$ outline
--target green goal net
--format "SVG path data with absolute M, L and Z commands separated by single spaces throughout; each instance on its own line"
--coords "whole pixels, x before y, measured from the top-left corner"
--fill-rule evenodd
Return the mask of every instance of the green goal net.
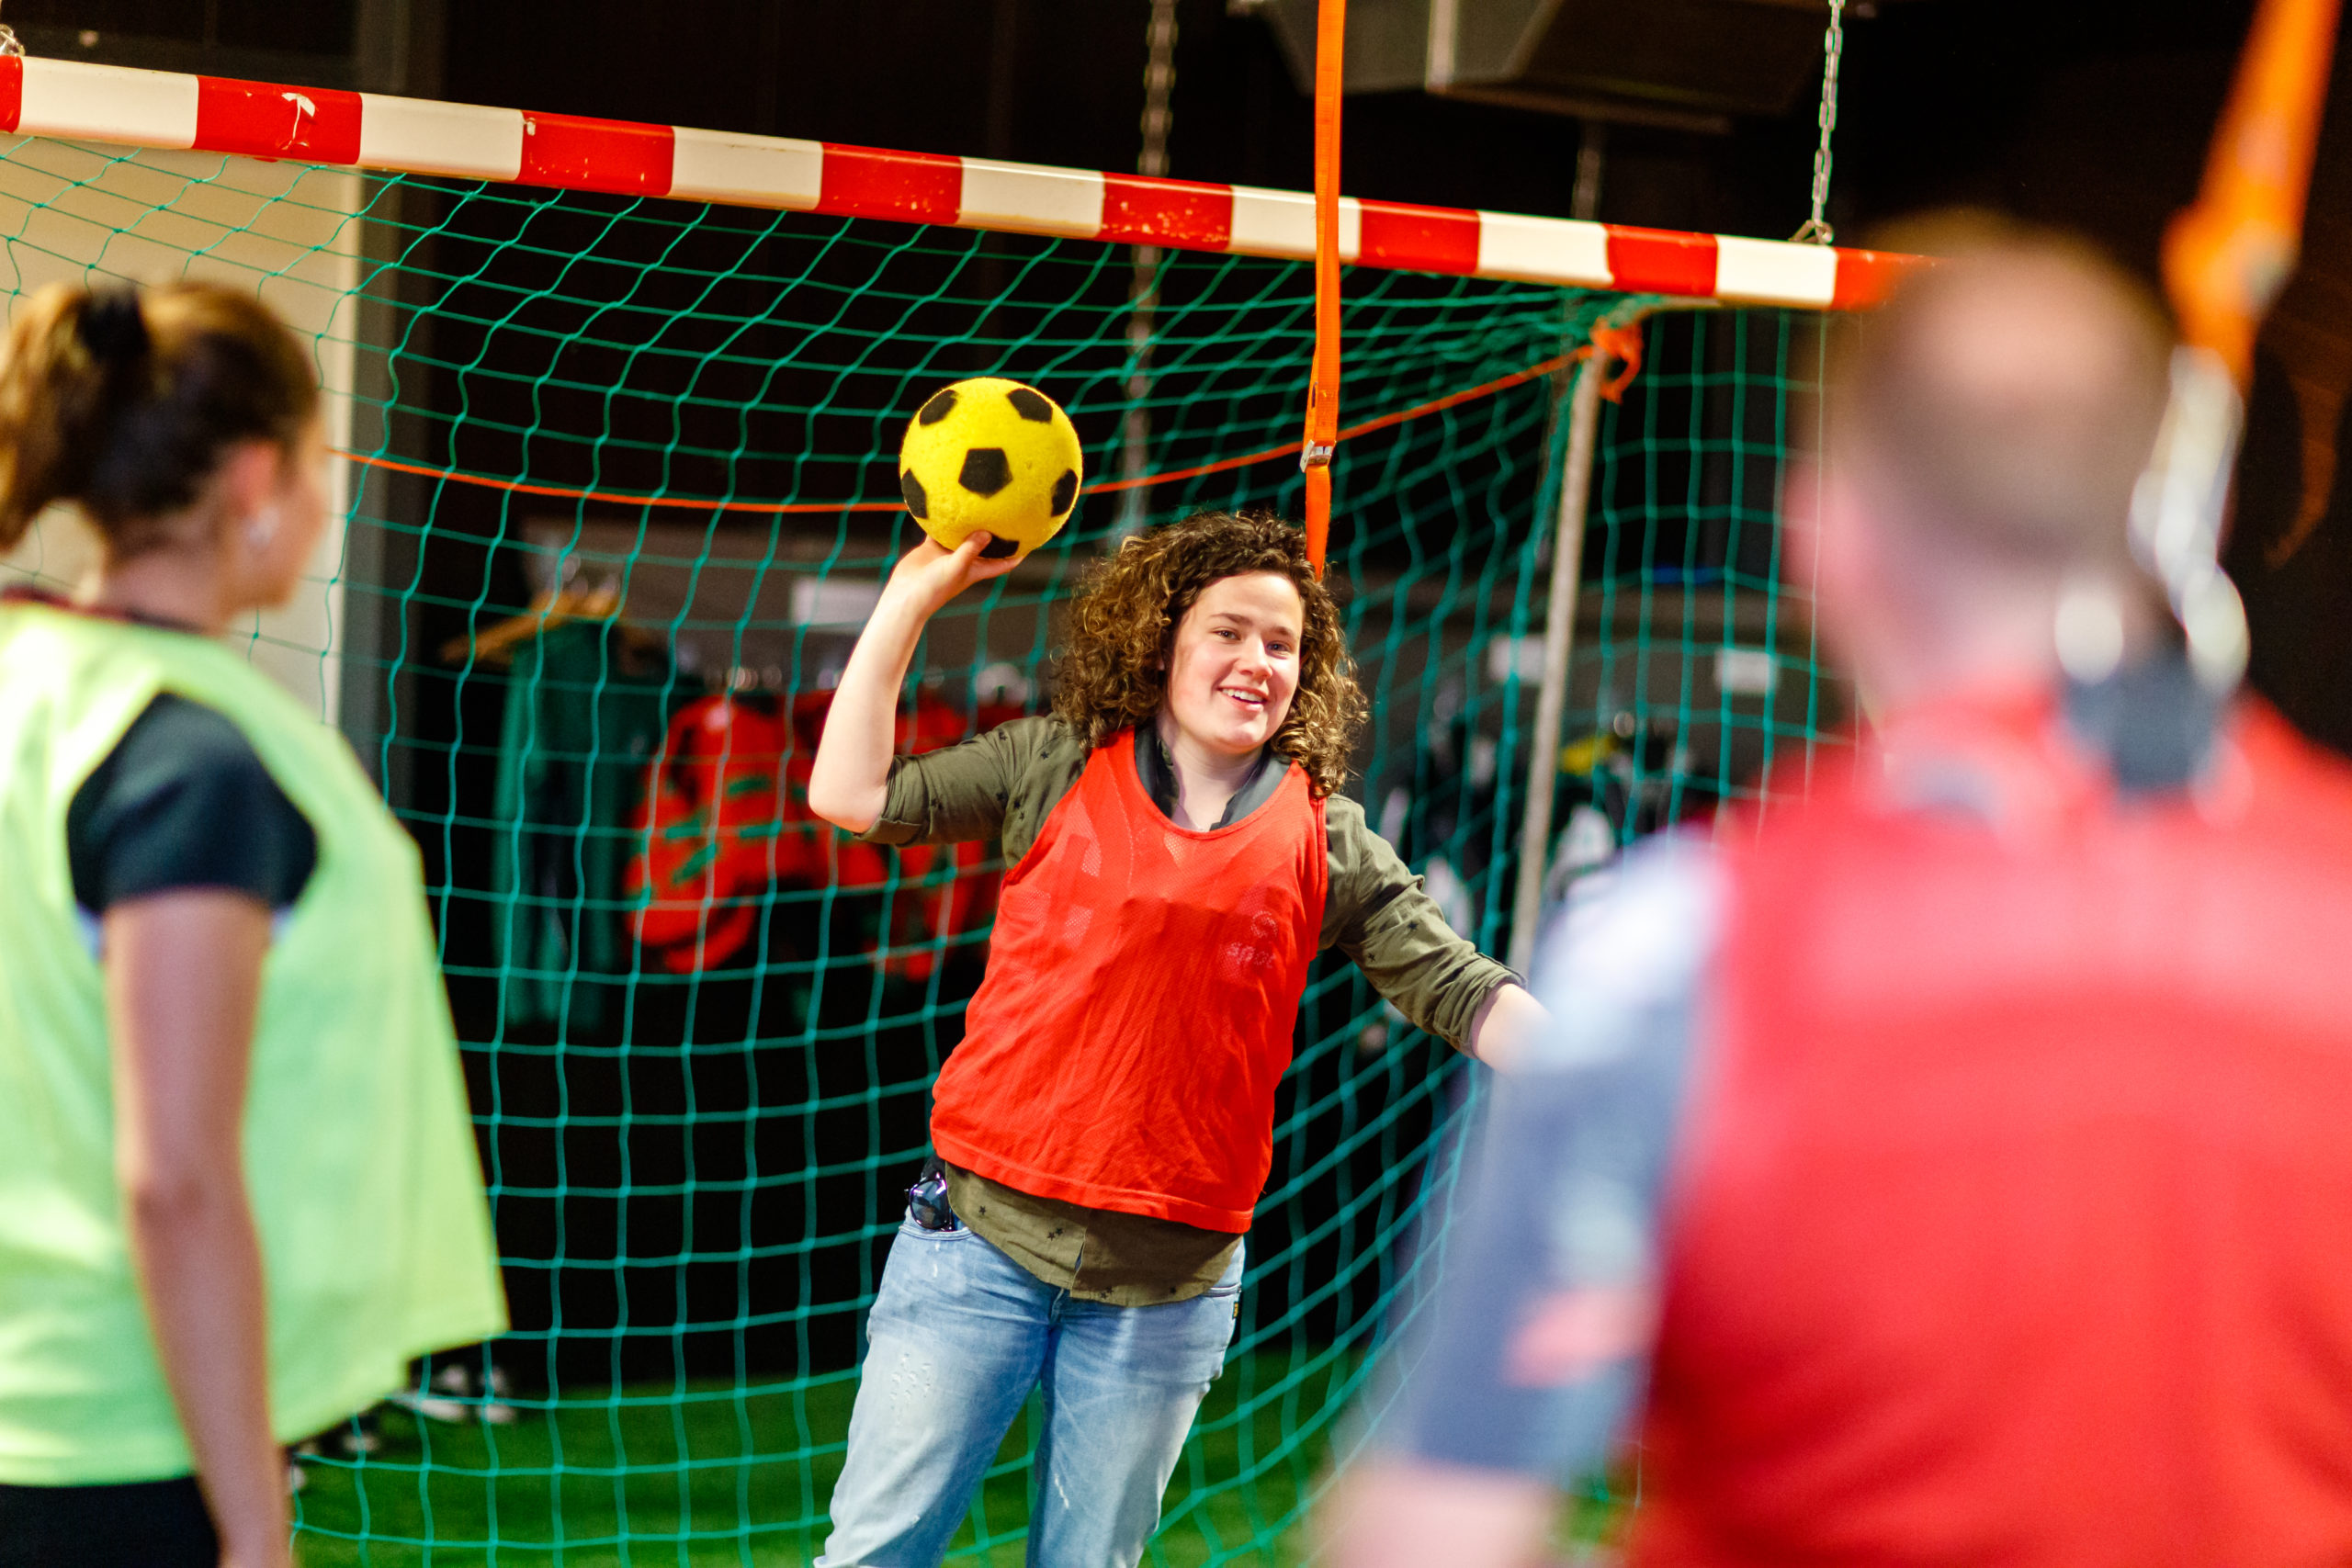
M 1018 377 L 1063 402 L 1086 444 L 1090 489 L 1060 536 L 933 623 L 903 704 L 907 746 L 940 745 L 1047 702 L 1057 605 L 1123 532 L 1204 507 L 1298 510 L 1297 429 L 1313 313 L 1306 265 L 942 229 L 17 139 L 0 147 L 0 286 L 17 294 L 55 277 L 211 276 L 259 289 L 313 342 L 334 404 L 345 522 L 295 605 L 243 631 L 255 657 L 344 728 L 423 848 L 514 1311 L 511 1335 L 420 1366 L 412 1391 L 303 1455 L 300 1551 L 309 1564 L 795 1563 L 820 1550 L 856 1376 L 862 1315 L 926 1143 L 927 1092 L 981 971 L 996 874 L 992 851 L 871 852 L 821 829 L 799 795 L 825 695 L 887 567 L 916 536 L 893 500 L 899 429 L 931 389 L 977 373 Z M 1505 950 L 1567 430 L 1559 361 L 1622 297 L 1358 267 L 1345 288 L 1347 439 L 1338 458 L 1331 572 L 1374 709 L 1352 788 L 1467 934 Z M 1644 369 L 1601 419 L 1554 816 L 1567 872 L 1664 822 L 1702 816 L 1816 740 L 1824 699 L 1802 596 L 1780 587 L 1774 499 L 1793 393 L 1815 375 L 1802 316 L 1753 309 L 1651 315 Z M 1445 1145 L 1472 1075 L 1391 1012 L 1344 962 L 1322 962 L 1309 987 L 1255 1228 L 1238 1340 L 1177 1469 L 1155 1562 L 1291 1562 L 1337 1427 L 1415 1273 L 1414 1223 L 1447 1195 Z M 1016 1425 L 958 1537 L 956 1561 L 1020 1560 L 1033 1413 Z M 62 586 L 89 558 L 65 517 L 46 519 L 9 569 Z

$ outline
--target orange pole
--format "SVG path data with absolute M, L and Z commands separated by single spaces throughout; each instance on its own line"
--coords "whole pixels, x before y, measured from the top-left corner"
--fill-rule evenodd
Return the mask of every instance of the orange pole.
M 2340 0 L 2266 0 L 2255 19 L 2196 203 L 2176 219 L 2165 235 L 2164 263 L 2166 284 L 2186 344 L 2218 354 L 2242 390 L 2249 383 L 2255 338 L 2262 318 L 2296 265 L 2308 187 L 2337 28 Z
M 1341 102 L 1344 81 L 1345 0 L 1319 0 L 1315 93 L 1315 335 L 1301 459 L 1306 480 L 1306 533 L 1309 558 L 1318 576 L 1325 569 L 1329 539 L 1331 490 L 1329 468 L 1338 435 L 1340 377 L 1340 191 Z

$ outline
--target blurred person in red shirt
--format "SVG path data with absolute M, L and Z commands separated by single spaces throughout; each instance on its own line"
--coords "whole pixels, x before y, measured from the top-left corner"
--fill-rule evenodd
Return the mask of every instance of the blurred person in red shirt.
M 2064 239 L 1981 231 L 1836 344 L 1819 458 L 1789 475 L 1792 557 L 1870 719 L 1856 750 L 1817 773 L 1804 803 L 1638 849 L 1546 934 L 1535 988 L 1553 1014 L 1544 1044 L 1498 1087 L 1445 1244 L 1444 1279 L 1405 1334 L 1325 1525 L 1336 1568 L 1521 1566 L 1540 1558 L 1562 1487 L 1623 1459 L 1639 1466 L 1628 1551 L 1634 1563 L 2289 1564 L 2352 1561 L 2352 1011 L 2337 965 L 2352 946 L 2352 779 L 2252 700 L 2220 701 L 2199 685 L 2127 547 L 2127 509 L 2165 407 L 2168 333 L 2142 288 Z

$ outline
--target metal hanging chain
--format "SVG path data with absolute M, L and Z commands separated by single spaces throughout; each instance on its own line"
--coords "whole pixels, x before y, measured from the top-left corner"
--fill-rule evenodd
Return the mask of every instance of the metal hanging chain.
M 1125 387 L 1128 408 L 1124 423 L 1120 477 L 1134 485 L 1123 494 L 1118 526 L 1120 533 L 1133 532 L 1145 523 L 1148 499 L 1139 482 L 1148 467 L 1153 340 L 1162 250 L 1152 244 L 1134 247 L 1127 334 L 1129 363 Z M 1168 145 L 1172 124 L 1172 97 L 1178 24 L 1177 0 L 1153 0 L 1148 28 L 1138 175 L 1164 178 L 1169 173 Z
M 1176 0 L 1154 0 L 1148 29 L 1145 106 L 1141 120 L 1142 148 L 1136 171 L 1145 176 L 1165 177 L 1168 172 L 1168 140 L 1172 122 L 1171 106 L 1178 20 Z
M 1810 218 L 1792 237 L 1792 242 L 1810 242 L 1825 245 L 1834 243 L 1834 232 L 1826 216 L 1832 172 L 1832 134 L 1836 125 L 1838 82 L 1844 36 L 1842 19 L 1846 0 L 1828 0 L 1830 17 L 1825 39 L 1825 67 L 1818 118 L 1819 141 L 1815 158 Z

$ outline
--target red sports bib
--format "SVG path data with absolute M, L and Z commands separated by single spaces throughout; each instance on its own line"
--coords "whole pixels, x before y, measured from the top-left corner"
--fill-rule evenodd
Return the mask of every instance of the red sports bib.
M 1148 796 L 1136 772 L 1131 731 L 1099 748 L 1003 887 L 986 977 L 969 1006 L 966 1038 L 953 1052 L 936 1084 L 933 1132 L 935 1149 L 946 1160 L 1028 1194 L 1233 1233 L 1246 1232 L 1270 1168 L 1275 1087 L 1291 1058 L 1297 1010 L 1321 929 L 1328 878 L 1325 808 L 1295 765 L 1266 803 L 1234 825 L 1202 833 L 1175 827 Z
M 1740 853 L 1715 1007 L 1720 1031 L 1678 1183 L 1661 1337 L 1643 1448 L 1645 1498 L 1632 1560 L 1647 1564 L 1999 1563 L 2010 1568 L 2273 1567 L 2342 1562 L 2352 1535 L 2352 1269 L 2341 1243 L 2352 1211 L 2352 1021 L 2342 965 L 2352 948 L 2352 778 L 2256 708 L 2230 730 L 2230 761 L 2207 795 L 2114 803 L 2081 791 L 2012 789 L 1999 832 L 1952 815 L 1887 809 L 1863 783 L 1829 776 Z

